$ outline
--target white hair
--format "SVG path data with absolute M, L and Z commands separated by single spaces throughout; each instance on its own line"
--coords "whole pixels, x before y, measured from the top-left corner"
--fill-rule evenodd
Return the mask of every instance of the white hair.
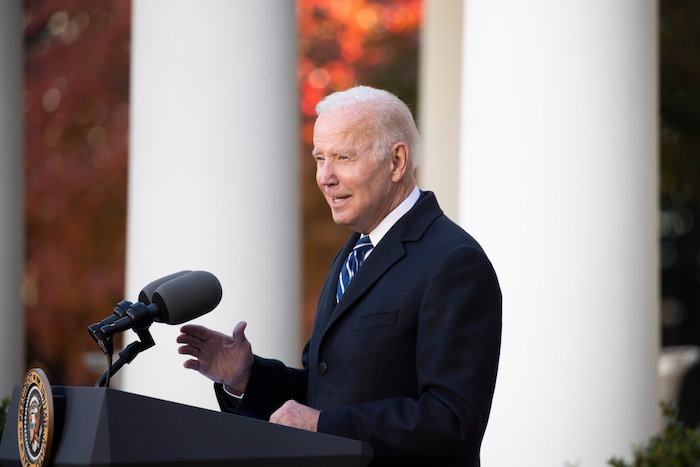
M 412 114 L 408 106 L 395 95 L 387 91 L 361 85 L 346 90 L 333 93 L 327 96 L 316 105 L 316 113 L 319 117 L 323 112 L 341 110 L 357 106 L 364 107 L 374 129 L 374 137 L 373 148 L 376 154 L 381 157 L 390 157 L 390 151 L 395 143 L 404 142 L 408 145 L 411 165 L 415 168 L 419 166 L 422 156 L 421 140 Z

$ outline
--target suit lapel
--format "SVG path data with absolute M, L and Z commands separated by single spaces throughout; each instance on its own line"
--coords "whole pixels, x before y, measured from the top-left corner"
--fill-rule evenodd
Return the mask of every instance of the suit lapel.
M 391 228 L 359 269 L 339 303 L 335 303 L 335 293 L 340 270 L 345 260 L 360 235 L 356 232 L 351 236 L 348 242 L 335 259 L 320 298 L 317 310 L 317 319 L 315 325 L 320 325 L 324 334 L 330 329 L 337 320 L 352 308 L 353 304 L 369 290 L 381 277 L 392 266 L 406 253 L 404 242 L 418 241 L 430 224 L 442 213 L 432 192 L 424 192 L 416 205 Z
M 314 324 L 314 334 L 318 330 L 325 332 L 332 315 L 336 307 L 336 293 L 337 283 L 341 268 L 343 264 L 359 237 L 359 233 L 353 233 L 346 244 L 337 254 L 332 263 L 325 281 L 320 293 Z
M 392 229 L 372 252 L 359 269 L 340 301 L 335 307 L 327 326 L 326 330 L 332 326 L 334 322 L 348 310 L 358 298 L 362 296 L 384 273 L 388 269 L 405 254 L 405 250 L 397 230 Z M 341 268 L 338 268 L 335 274 L 336 280 Z M 346 260 L 344 256 L 340 264 Z M 335 296 L 332 301 L 335 302 Z

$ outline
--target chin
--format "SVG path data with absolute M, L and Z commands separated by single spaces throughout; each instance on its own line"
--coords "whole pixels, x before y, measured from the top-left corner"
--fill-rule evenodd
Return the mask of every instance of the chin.
M 352 228 L 351 221 L 350 221 L 342 216 L 333 214 L 335 215 L 332 216 L 334 222 L 339 225 L 346 226 Z
M 348 224 L 344 219 L 334 216 L 333 219 L 334 222 L 339 225 L 347 226 Z

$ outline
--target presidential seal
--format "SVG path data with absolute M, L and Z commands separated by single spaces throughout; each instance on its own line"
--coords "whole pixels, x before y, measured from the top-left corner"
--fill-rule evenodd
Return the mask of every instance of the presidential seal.
M 21 463 L 23 467 L 42 467 L 47 465 L 50 457 L 54 426 L 54 413 L 53 398 L 50 385 L 44 372 L 40 369 L 31 369 L 25 377 L 20 394 L 18 412 L 18 444 Z

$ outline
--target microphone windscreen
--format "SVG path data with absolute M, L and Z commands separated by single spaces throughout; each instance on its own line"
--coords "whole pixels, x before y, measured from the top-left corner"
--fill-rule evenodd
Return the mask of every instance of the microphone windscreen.
M 160 313 L 160 318 L 156 320 L 170 324 L 180 324 L 196 318 L 213 310 L 219 303 L 222 297 L 222 290 L 220 282 L 213 274 L 205 271 L 194 271 L 163 283 L 154 291 L 152 302 L 157 306 Z
M 139 294 L 138 301 L 146 305 L 152 304 L 152 298 L 155 291 L 159 286 L 171 280 L 186 274 L 187 274 L 193 271 L 185 270 L 165 276 L 150 283 L 143 288 Z

